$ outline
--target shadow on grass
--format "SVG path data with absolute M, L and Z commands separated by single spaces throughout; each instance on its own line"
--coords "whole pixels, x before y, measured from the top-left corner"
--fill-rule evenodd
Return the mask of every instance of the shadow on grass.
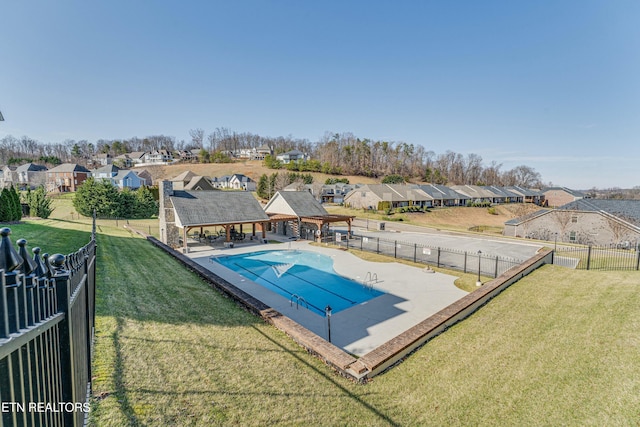
M 402 424 L 395 421 L 390 417 L 355 395 L 334 378 L 332 373 L 325 369 L 318 369 L 318 367 L 311 364 L 303 358 L 288 349 L 261 331 L 257 328 L 255 328 L 256 332 L 260 334 L 265 338 L 297 360 L 309 369 L 314 371 L 318 375 L 358 404 L 364 407 L 368 411 L 380 419 L 388 423 L 392 426 L 398 426 Z
M 115 397 L 122 412 L 129 421 L 129 425 L 134 426 L 140 425 L 139 421 L 135 415 L 135 412 L 129 401 L 128 396 L 127 389 L 123 381 L 124 364 L 122 352 L 120 335 L 123 329 L 124 320 L 120 318 L 116 318 L 117 325 L 116 329 L 112 335 L 115 354 L 115 358 L 113 375 L 113 379 L 115 387 Z
M 245 311 L 235 302 L 218 291 L 213 289 L 197 275 L 185 268 L 183 264 L 145 240 L 126 237 L 97 234 L 97 267 L 96 316 L 110 316 L 138 321 L 163 323 L 175 325 L 186 324 L 209 324 L 229 327 L 238 326 L 247 326 L 263 321 Z

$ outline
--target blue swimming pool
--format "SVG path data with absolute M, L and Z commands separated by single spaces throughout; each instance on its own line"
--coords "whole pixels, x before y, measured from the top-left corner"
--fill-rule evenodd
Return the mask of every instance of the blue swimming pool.
M 325 315 L 325 306 L 330 305 L 333 313 L 361 304 L 383 294 L 382 292 L 339 275 L 333 270 L 333 261 L 331 257 L 314 252 L 295 250 L 277 250 L 273 251 L 262 251 L 236 255 L 212 257 L 212 261 L 216 262 L 236 272 L 268 289 L 281 295 L 294 303 L 300 296 L 299 305 L 323 316 Z

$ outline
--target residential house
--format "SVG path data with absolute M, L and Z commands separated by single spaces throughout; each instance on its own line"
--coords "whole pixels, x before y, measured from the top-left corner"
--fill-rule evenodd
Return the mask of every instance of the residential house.
M 465 206 L 467 202 L 470 198 L 463 194 L 457 192 L 450 188 L 443 185 L 433 184 L 422 184 L 424 185 L 419 185 L 420 189 L 433 198 L 433 202 L 432 203 L 434 207 L 453 206 Z
M 142 186 L 146 185 L 146 179 L 140 176 L 138 172 L 126 169 L 121 169 L 113 165 L 107 165 L 92 172 L 92 176 L 97 180 L 102 180 L 108 182 L 122 190 L 122 189 L 127 188 L 134 190 Z
M 505 188 L 511 192 L 520 195 L 523 203 L 532 203 L 541 206 L 544 204 L 545 196 L 542 192 L 535 190 L 531 189 L 527 189 L 519 186 L 510 186 Z
M 200 149 L 192 149 L 188 150 L 179 150 L 178 155 L 180 160 L 186 162 L 197 162 L 200 155 Z
M 146 153 L 144 158 L 146 163 L 159 164 L 164 164 L 169 163 L 173 161 L 173 155 L 170 151 L 162 149 L 163 150 L 155 150 L 149 153 Z
M 133 165 L 145 163 L 148 154 L 147 152 L 143 152 L 137 151 L 139 152 L 132 152 L 127 154 L 127 155 L 130 159 Z
M 493 186 L 484 186 L 483 188 L 490 192 L 494 194 L 493 198 L 492 203 L 496 204 L 509 203 L 522 203 L 523 201 L 522 197 L 518 194 L 511 192 L 503 187 Z
M 215 177 L 211 180 L 215 188 L 224 189 L 231 189 L 247 191 L 256 191 L 256 182 L 249 177 L 245 175 L 241 174 L 235 174 L 219 177 Z
M 92 176 L 96 179 L 107 179 L 109 180 L 118 174 L 121 169 L 115 165 L 111 164 L 97 169 L 92 171 Z
M 302 161 L 307 160 L 308 156 L 304 153 L 298 150 L 293 150 L 285 153 L 277 154 L 276 159 L 281 161 L 283 164 L 287 164 L 291 162 Z
M 89 177 L 91 176 L 91 172 L 83 166 L 76 164 L 66 163 L 55 167 L 47 171 L 47 191 L 70 192 L 75 192 L 80 185 Z
M 640 241 L 640 200 L 588 199 L 578 199 L 555 209 L 542 209 L 536 212 L 506 222 L 503 234 L 507 236 L 522 237 L 551 241 L 596 245 L 609 245 L 624 248 L 637 248 Z
M 7 165 L 0 168 L 0 188 L 10 187 L 17 182 L 17 175 L 15 172 L 15 168 Z
M 215 188 L 209 179 L 205 177 L 197 175 L 190 171 L 186 171 L 171 179 L 172 185 L 174 189 L 179 190 L 215 190 Z
M 113 163 L 113 157 L 108 153 L 97 153 L 99 154 L 95 154 L 92 158 L 92 161 L 94 165 L 105 166 L 109 165 Z
M 345 196 L 351 191 L 359 187 L 359 185 L 342 183 L 318 185 L 319 184 L 303 184 L 301 189 L 299 183 L 293 183 L 283 189 L 286 191 L 297 191 L 306 190 L 310 192 L 316 199 L 322 203 L 343 203 Z
M 145 180 L 145 186 L 149 187 L 153 185 L 153 178 L 149 171 L 145 169 L 135 171 L 140 178 Z
M 453 190 L 468 197 L 470 203 L 494 203 L 494 199 L 498 196 L 494 192 L 489 190 L 482 186 L 470 185 L 455 185 L 450 187 Z
M 562 206 L 571 202 L 582 199 L 587 198 L 587 197 L 584 193 L 564 187 L 550 187 L 542 189 L 542 192 L 545 197 L 545 206 L 554 207 Z
M 46 182 L 46 175 L 47 167 L 43 165 L 39 165 L 31 163 L 28 163 L 17 167 L 15 171 L 16 183 L 21 190 L 32 189 L 36 188 L 40 186 L 45 186 Z
M 265 144 L 262 145 L 258 147 L 257 147 L 252 155 L 252 160 L 264 160 L 267 155 L 271 155 L 274 153 L 273 152 L 272 148 Z
M 129 168 L 133 167 L 134 163 L 132 159 L 129 154 L 125 153 L 117 156 L 113 159 L 113 164 L 119 167 L 125 168 Z
M 112 183 L 121 190 L 127 188 L 134 190 L 146 185 L 145 179 L 139 176 L 138 173 L 132 170 L 120 170 L 116 175 L 111 178 Z
M 412 206 L 425 207 L 433 207 L 433 198 L 416 185 L 408 184 L 367 184 L 353 190 L 348 193 L 344 198 L 344 204 L 356 209 L 367 209 L 382 210 L 387 207 L 396 208 Z

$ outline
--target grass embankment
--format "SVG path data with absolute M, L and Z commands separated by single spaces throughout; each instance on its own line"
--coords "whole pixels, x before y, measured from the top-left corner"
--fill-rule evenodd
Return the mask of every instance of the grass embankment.
M 329 425 L 576 424 L 625 424 L 639 421 L 640 397 L 640 343 L 638 338 L 640 295 L 637 291 L 637 273 L 586 273 L 548 266 L 519 282 L 474 315 L 428 344 L 395 368 L 362 387 L 336 375 L 278 331 L 245 312 L 143 240 L 100 235 L 100 275 L 98 301 L 93 418 L 96 425 Z
M 502 205 L 491 207 L 493 215 L 488 208 L 476 207 L 454 207 L 432 208 L 425 212 L 413 213 L 395 213 L 389 216 L 377 211 L 364 211 L 360 209 L 353 209 L 342 206 L 327 206 L 327 210 L 332 214 L 355 215 L 359 218 L 377 221 L 396 221 L 439 229 L 457 231 L 467 231 L 471 229 L 490 234 L 501 234 L 504 227 L 504 223 L 511 219 L 539 209 L 539 207 L 531 204 L 515 204 L 511 205 Z
M 392 369 L 363 387 L 338 376 L 284 335 L 243 310 L 213 290 L 178 263 L 142 239 L 130 238 L 127 231 L 103 226 L 98 237 L 98 281 L 92 415 L 94 426 L 150 425 L 536 425 L 637 425 L 640 420 L 640 317 L 640 296 L 637 272 L 589 272 L 546 266 L 521 280 L 463 322 L 449 329 Z M 54 221 L 35 232 L 33 241 L 50 251 L 43 240 L 49 236 L 55 241 L 70 232 L 68 221 Z M 60 249 L 63 254 L 76 248 Z

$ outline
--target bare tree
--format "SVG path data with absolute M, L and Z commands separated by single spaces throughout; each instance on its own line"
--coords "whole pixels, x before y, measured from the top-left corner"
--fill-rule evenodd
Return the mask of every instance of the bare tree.
M 205 147 L 203 145 L 205 133 L 203 129 L 198 128 L 196 129 L 190 129 L 189 133 L 192 139 L 192 143 L 194 147 L 194 148 L 198 148 L 201 149 Z

